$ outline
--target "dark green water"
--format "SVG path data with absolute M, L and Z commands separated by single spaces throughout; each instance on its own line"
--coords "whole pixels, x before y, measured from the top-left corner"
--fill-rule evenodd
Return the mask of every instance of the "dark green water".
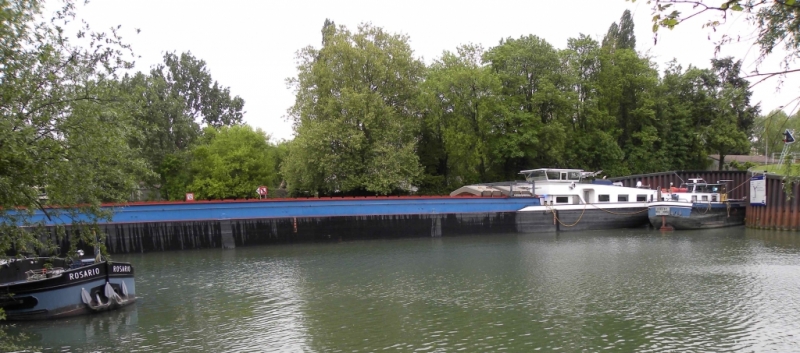
M 755 351 L 800 352 L 800 233 L 734 229 L 664 233 L 642 230 L 533 235 L 518 234 L 299 245 L 161 253 L 114 257 L 136 265 L 138 304 L 123 311 L 53 322 L 17 324 L 7 330 L 31 335 L 29 343 L 51 352 L 248 352 L 271 351 L 341 352 L 410 351 L 520 352 L 537 351 L 590 352 Z

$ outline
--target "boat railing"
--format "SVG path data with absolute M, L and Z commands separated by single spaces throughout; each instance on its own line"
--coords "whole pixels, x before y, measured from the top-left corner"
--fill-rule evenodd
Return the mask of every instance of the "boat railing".
M 39 269 L 29 270 L 25 272 L 27 281 L 35 281 L 42 280 L 50 278 L 58 277 L 62 275 L 64 271 L 64 269 L 60 267 L 57 267 L 48 269 L 46 268 Z
M 513 186 L 521 184 L 529 185 L 533 183 L 526 181 L 504 181 L 502 182 L 482 183 L 476 185 L 491 186 Z
M 482 183 L 477 185 L 492 187 L 508 187 L 508 191 L 502 191 L 498 189 L 490 190 L 485 190 L 481 192 L 481 197 L 501 197 L 505 196 L 516 197 L 531 197 L 535 195 L 534 190 L 534 183 L 527 181 L 503 181 L 505 182 Z

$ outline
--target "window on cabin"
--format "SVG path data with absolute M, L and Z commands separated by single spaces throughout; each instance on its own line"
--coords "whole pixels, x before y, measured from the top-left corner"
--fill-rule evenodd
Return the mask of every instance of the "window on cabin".
M 569 203 L 569 197 L 563 196 L 559 197 L 556 197 L 556 203 L 558 204 L 562 204 Z
M 708 201 L 708 195 L 702 195 L 702 201 Z
M 577 181 L 581 179 L 581 175 L 580 172 L 573 171 L 568 173 L 568 179 Z
M 618 195 L 617 200 L 619 202 L 627 202 L 628 200 L 628 195 Z
M 610 196 L 608 195 L 598 195 L 598 201 L 601 202 L 609 202 L 610 200 Z
M 560 179 L 560 175 L 558 171 L 547 171 L 546 174 L 548 179 L 551 180 L 558 180 Z
M 647 201 L 647 195 L 645 195 L 639 194 L 641 195 L 637 195 L 637 201 L 642 202 Z
M 536 171 L 532 171 L 528 176 L 528 179 L 534 181 L 547 180 L 546 176 L 545 171 L 541 170 L 534 170 Z

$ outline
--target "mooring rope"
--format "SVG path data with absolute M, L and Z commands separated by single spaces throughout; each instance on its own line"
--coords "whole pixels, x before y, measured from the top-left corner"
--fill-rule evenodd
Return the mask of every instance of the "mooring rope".
M 546 206 L 553 214 L 554 215 L 554 219 L 560 224 L 565 227 L 572 227 L 576 225 L 580 222 L 582 218 L 585 213 L 588 204 L 584 204 L 584 207 L 579 217 L 575 222 L 575 223 L 568 225 L 562 222 L 557 215 L 557 213 L 555 209 L 551 206 Z
M 728 194 L 742 186 L 750 181 L 749 179 L 745 181 L 739 185 L 732 189 L 726 192 L 726 194 Z

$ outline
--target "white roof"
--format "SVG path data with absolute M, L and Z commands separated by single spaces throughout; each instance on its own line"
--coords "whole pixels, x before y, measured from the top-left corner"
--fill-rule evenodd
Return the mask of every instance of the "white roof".
M 520 171 L 519 175 L 520 174 L 527 174 L 536 171 L 546 171 L 550 170 L 555 171 L 560 171 L 571 172 L 569 171 L 576 172 L 583 172 L 583 170 L 581 169 L 576 169 L 556 168 L 538 168 L 536 169 L 526 170 Z

